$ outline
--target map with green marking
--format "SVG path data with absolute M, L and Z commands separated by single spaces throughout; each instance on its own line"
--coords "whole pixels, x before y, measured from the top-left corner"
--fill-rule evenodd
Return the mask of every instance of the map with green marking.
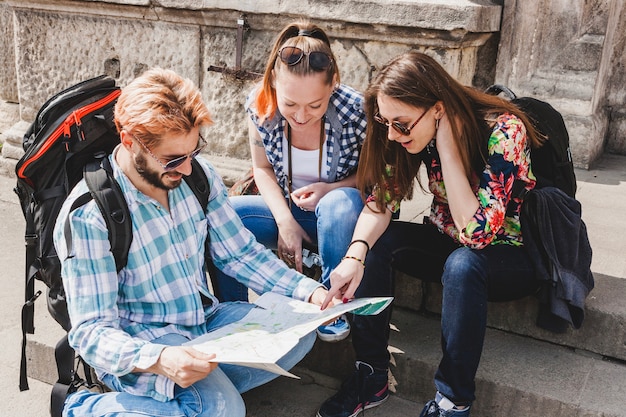
M 347 312 L 365 315 L 375 315 L 385 309 L 392 301 L 394 297 L 378 297 L 355 299 L 348 303 L 340 304 L 321 310 L 319 306 L 270 292 L 262 295 L 255 302 L 257 308 L 252 309 L 243 319 L 186 343 L 203 352 L 216 354 L 215 362 L 234 364 L 262 369 L 282 375 L 299 378 L 277 366 L 276 362 L 296 345 L 300 338 L 314 331 L 319 326 Z

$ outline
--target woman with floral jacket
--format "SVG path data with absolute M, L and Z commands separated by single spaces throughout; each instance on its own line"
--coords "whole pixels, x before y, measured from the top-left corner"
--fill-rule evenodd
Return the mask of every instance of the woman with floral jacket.
M 441 319 L 443 356 L 435 376 L 436 396 L 422 411 L 422 417 L 468 416 L 475 397 L 475 375 L 481 355 L 486 326 L 487 302 L 511 300 L 529 295 L 537 289 L 532 265 L 523 245 L 520 223 L 521 201 L 513 191 L 514 181 L 530 191 L 537 183 L 532 173 L 529 148 L 541 145 L 541 140 L 522 111 L 506 100 L 463 86 L 455 80 L 433 59 L 413 50 L 395 58 L 380 70 L 365 94 L 368 130 L 357 174 L 357 186 L 369 197 L 356 225 L 352 241 L 343 260 L 330 275 L 332 287 L 326 299 L 393 295 L 393 269 L 430 281 L 440 281 L 443 285 L 442 315 Z M 341 390 L 323 404 L 318 413 L 320 417 L 355 416 L 363 409 L 378 405 L 388 398 L 387 378 L 389 362 L 388 343 L 391 308 L 376 316 L 355 316 L 352 325 L 352 340 L 357 360 L 355 373 L 342 386 Z M 429 189 L 433 195 L 430 217 L 422 224 L 391 221 L 402 200 L 411 198 L 415 180 L 423 163 L 426 167 Z

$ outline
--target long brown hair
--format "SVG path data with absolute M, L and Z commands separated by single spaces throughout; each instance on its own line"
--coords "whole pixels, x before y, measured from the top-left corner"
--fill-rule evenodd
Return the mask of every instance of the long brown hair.
M 321 72 L 309 66 L 309 59 L 302 59 L 298 64 L 290 66 L 283 63 L 278 57 L 279 50 L 286 46 L 294 46 L 302 49 L 305 53 L 316 52 L 323 52 L 330 56 L 332 61 L 330 66 L 325 70 L 327 86 L 333 83 L 333 78 L 338 84 L 340 80 L 339 73 L 336 61 L 331 49 L 330 42 L 325 32 L 317 26 L 305 20 L 300 20 L 286 26 L 276 38 L 267 62 L 260 88 L 255 101 L 256 110 L 261 121 L 272 118 L 277 108 L 276 92 L 273 83 L 273 72 L 287 70 L 299 75 L 305 75 Z
M 451 123 L 452 134 L 461 154 L 462 161 L 466 175 L 471 182 L 475 173 L 481 172 L 487 159 L 487 144 L 488 126 L 486 122 L 501 113 L 512 113 L 524 123 L 531 146 L 536 147 L 541 146 L 542 141 L 529 119 L 518 107 L 506 100 L 463 85 L 451 77 L 442 66 L 429 56 L 416 51 L 410 51 L 394 58 L 385 65 L 371 82 L 365 94 L 365 103 L 368 126 L 365 140 L 357 171 L 357 185 L 362 193 L 368 193 L 376 183 L 380 187 L 377 200 L 377 208 L 382 211 L 385 204 L 383 197 L 388 191 L 397 197 L 410 199 L 422 160 L 420 154 L 410 154 L 396 142 L 387 140 L 387 126 L 375 122 L 373 117 L 377 110 L 377 97 L 381 94 L 395 99 L 413 107 L 428 109 L 440 100 L 443 104 L 449 120 L 461 120 L 460 127 L 455 123 Z M 385 189 L 386 185 L 382 180 L 385 175 L 386 165 L 392 165 L 394 172 L 394 190 Z

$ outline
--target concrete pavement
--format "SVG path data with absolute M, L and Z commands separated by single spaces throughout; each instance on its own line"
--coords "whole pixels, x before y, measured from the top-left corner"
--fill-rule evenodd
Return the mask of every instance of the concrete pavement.
M 588 352 L 578 347 L 564 349 L 548 343 L 498 330 L 489 330 L 485 350 L 479 373 L 479 396 L 487 404 L 490 397 L 507 399 L 497 413 L 492 405 L 488 416 L 525 416 L 535 409 L 533 415 L 626 416 L 623 402 L 626 397 L 626 360 L 612 360 L 605 355 Z M 30 390 L 19 393 L 18 377 L 21 336 L 20 313 L 24 289 L 24 222 L 17 198 L 12 190 L 16 180 L 0 175 L 0 235 L 2 239 L 0 257 L 4 271 L 4 291 L 0 292 L 0 314 L 5 318 L 0 325 L 0 337 L 5 347 L 1 358 L 0 399 L 0 416 L 27 416 L 44 417 L 48 415 L 50 385 L 30 377 Z M 626 222 L 626 156 L 605 155 L 594 169 L 587 171 L 577 170 L 578 193 L 594 254 L 592 268 L 594 275 L 607 277 L 618 284 L 626 279 L 626 242 L 623 238 Z M 417 416 L 425 399 L 432 394 L 431 375 L 439 357 L 437 321 L 419 317 L 409 311 L 401 311 L 394 318 L 394 322 L 404 333 L 393 336 L 398 366 L 394 368 L 400 394 L 392 396 L 387 405 L 367 412 L 367 416 Z M 245 395 L 250 416 L 313 416 L 320 403 L 337 389 L 340 380 L 310 370 L 327 368 L 328 363 L 318 362 L 319 354 L 308 359 L 294 372 L 303 377 L 299 382 L 283 377 Z M 617 317 L 623 328 L 602 335 L 622 346 L 626 346 L 624 287 L 618 285 L 616 290 L 593 291 L 588 301 L 596 308 L 609 310 L 608 314 Z M 56 342 L 61 329 L 46 315 L 44 298 L 37 301 L 36 341 L 48 346 Z M 402 218 L 420 220 L 427 208 L 429 199 L 417 190 L 415 199 L 402 208 Z M 329 355 L 340 357 L 349 346 L 339 344 L 322 346 Z M 423 374 L 423 382 L 413 383 L 408 374 Z M 594 322 L 584 323 L 593 327 Z

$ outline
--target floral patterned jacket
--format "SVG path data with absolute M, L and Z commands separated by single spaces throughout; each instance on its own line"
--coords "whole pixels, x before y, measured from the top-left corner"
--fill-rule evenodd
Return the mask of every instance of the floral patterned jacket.
M 513 114 L 501 114 L 495 120 L 494 126 L 488 141 L 488 160 L 483 172 L 472 181 L 472 188 L 479 202 L 479 208 L 464 230 L 460 232 L 454 224 L 448 204 L 445 186 L 443 179 L 440 160 L 433 140 L 427 147 L 424 154 L 424 161 L 427 169 L 430 191 L 434 194 L 429 220 L 441 231 L 450 236 L 462 245 L 475 249 L 480 249 L 492 244 L 508 244 L 522 246 L 522 237 L 520 223 L 520 215 L 521 201 L 512 195 L 514 181 L 518 180 L 524 182 L 524 188 L 530 190 L 534 188 L 536 181 L 530 166 L 530 154 L 525 125 Z M 388 209 L 395 213 L 400 207 L 400 200 L 388 194 L 386 200 Z M 375 201 L 375 192 L 368 197 L 367 201 Z

